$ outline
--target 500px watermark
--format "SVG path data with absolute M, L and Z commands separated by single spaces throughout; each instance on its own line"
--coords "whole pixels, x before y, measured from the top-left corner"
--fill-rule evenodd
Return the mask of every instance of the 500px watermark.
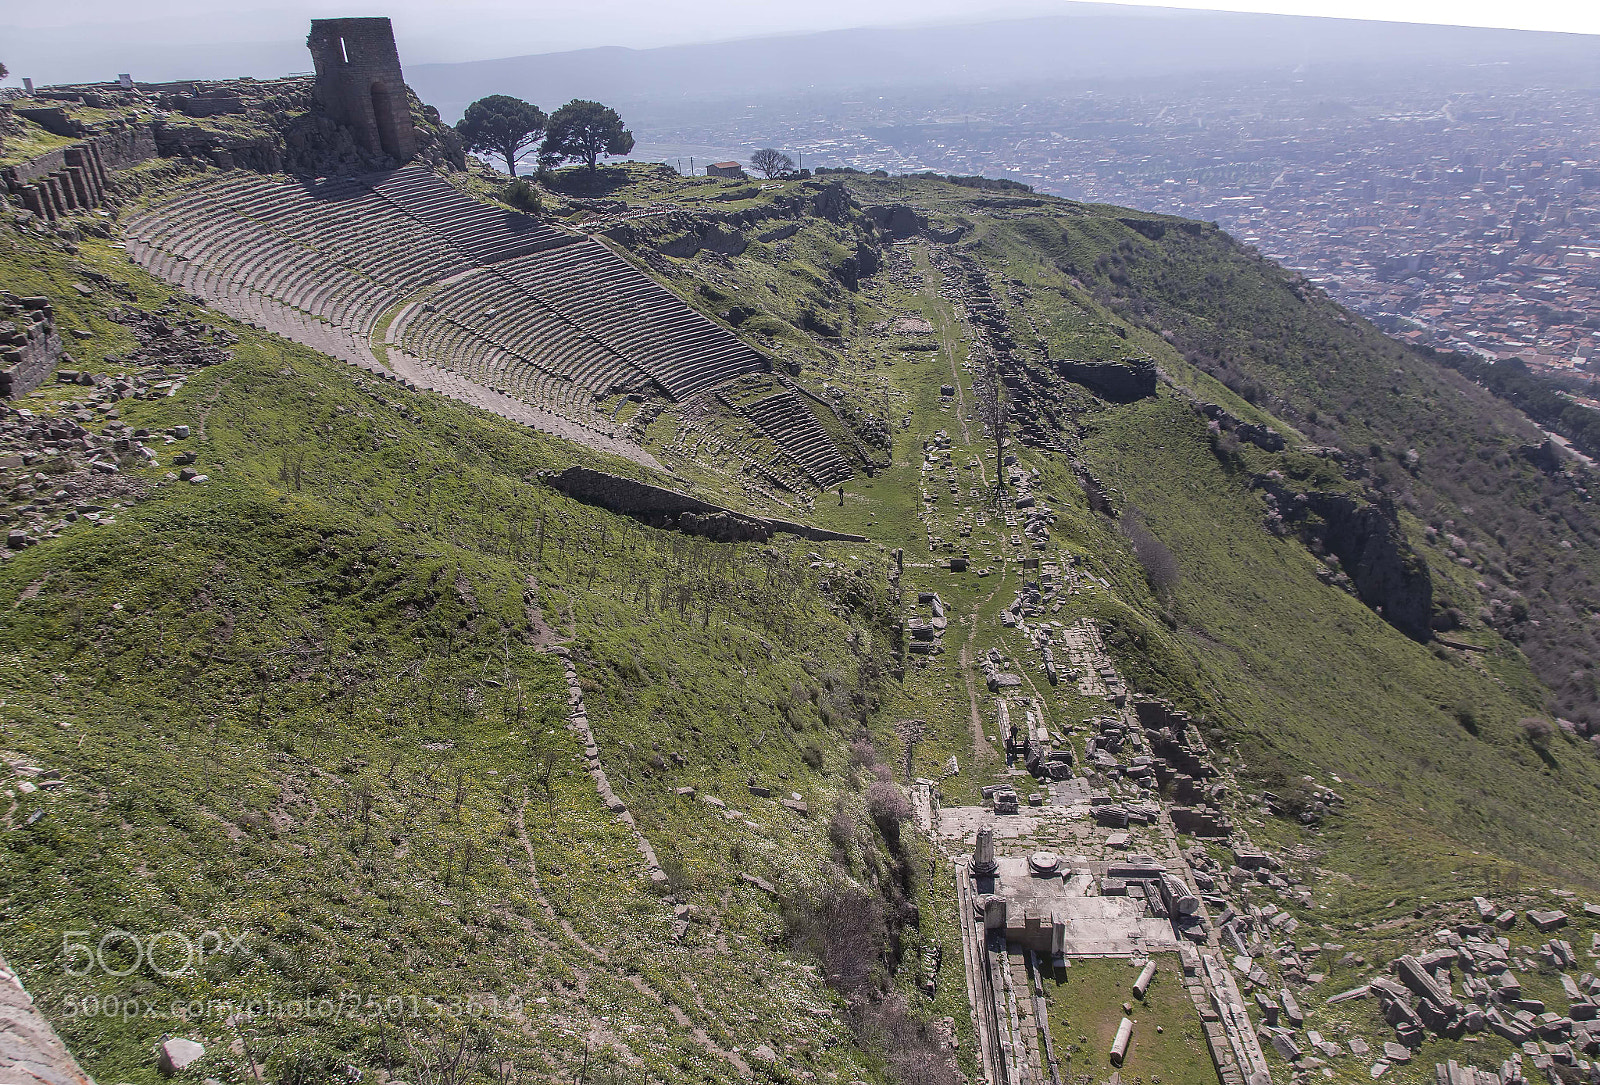
M 348 991 L 332 996 L 287 999 L 264 996 L 240 1000 L 211 998 L 179 999 L 169 1003 L 135 996 L 107 995 L 67 995 L 62 1001 L 62 1013 L 68 1018 L 179 1018 L 190 1022 L 209 1017 L 237 1023 L 262 1019 L 322 1019 L 370 1022 L 379 1018 L 402 1019 L 485 1017 L 522 1014 L 527 1006 L 515 993 L 503 999 L 488 993 L 459 996 L 384 995 L 359 995 Z
M 64 930 L 62 948 L 64 972 L 73 976 L 86 976 L 98 973 L 115 977 L 129 976 L 146 966 L 158 975 L 165 977 L 192 975 L 197 966 L 214 957 L 231 955 L 243 950 L 245 933 L 235 934 L 225 929 L 202 931 L 196 937 L 180 931 L 166 930 L 143 936 L 121 929 L 107 930 L 94 940 L 94 930 Z

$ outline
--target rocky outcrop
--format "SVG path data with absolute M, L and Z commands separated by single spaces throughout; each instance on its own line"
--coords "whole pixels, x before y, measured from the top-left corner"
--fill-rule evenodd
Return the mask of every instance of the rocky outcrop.
M 806 187 L 811 188 L 811 213 L 836 224 L 846 222 L 854 208 L 854 204 L 843 182 L 838 180 Z
M 1134 358 L 1118 362 L 1057 360 L 1051 363 L 1062 377 L 1085 386 L 1103 398 L 1118 403 L 1131 403 L 1155 394 L 1158 373 L 1155 363 L 1149 359 Z
M 745 234 L 738 229 L 715 221 L 694 224 L 692 228 L 657 243 L 657 249 L 665 255 L 686 260 L 703 250 L 730 257 L 740 255 L 747 249 L 749 242 Z M 607 231 L 607 236 L 626 242 L 626 238 L 614 229 Z
M 1322 542 L 1329 551 L 1337 555 L 1354 584 L 1358 597 L 1401 631 L 1416 640 L 1427 641 L 1431 636 L 1432 592 L 1431 575 L 1425 561 L 1410 548 L 1399 525 L 1396 507 L 1386 496 L 1375 503 L 1359 503 L 1348 495 L 1332 493 L 1307 494 L 1308 507 L 1323 520 Z
M 579 501 L 632 517 L 652 526 L 679 530 L 721 542 L 766 541 L 775 533 L 793 534 L 816 541 L 866 542 L 865 537 L 828 531 L 807 525 L 747 515 L 665 488 L 575 465 L 558 474 L 541 475 L 545 483 Z
M 0 957 L 0 1066 L 5 1067 L 4 1080 L 22 1085 L 94 1085 L 93 1080 L 78 1065 L 47 1019 L 35 1006 L 33 1000 L 4 959 Z
M 925 217 L 909 206 L 908 205 L 869 206 L 863 209 L 863 213 L 878 231 L 894 240 L 903 240 L 924 232 L 927 226 Z
M 137 132 L 134 161 L 159 153 L 160 157 L 198 159 L 220 167 L 320 176 L 368 172 L 397 165 L 389 155 L 362 146 L 355 133 L 329 114 L 313 93 L 313 80 L 302 75 L 270 80 L 215 80 L 157 84 L 140 83 L 126 89 L 113 84 L 64 85 L 50 91 L 58 100 L 106 109 L 146 111 L 158 106 L 157 120 L 123 127 Z M 407 88 L 406 105 L 415 129 L 416 149 L 412 159 L 436 168 L 465 169 L 465 155 L 455 131 Z M 110 121 L 84 127 L 59 108 L 52 106 L 85 135 L 107 130 Z M 106 146 L 107 170 L 130 165 Z M 232 121 L 225 127 L 207 123 L 208 118 L 227 115 Z
M 1518 454 L 1529 463 L 1544 473 L 1553 474 L 1560 472 L 1564 466 L 1561 452 L 1553 441 L 1548 438 L 1538 444 L 1526 444 L 1518 447 Z
M 1398 630 L 1424 643 L 1433 637 L 1433 588 L 1429 566 L 1411 547 L 1400 526 L 1396 506 L 1386 495 L 1370 501 L 1351 494 L 1325 491 L 1292 492 L 1276 472 L 1255 479 L 1255 485 L 1266 491 L 1269 529 L 1284 535 L 1292 528 L 1314 553 L 1332 557 L 1325 581 L 1346 588 Z
M 1088 506 L 1096 512 L 1113 518 L 1118 514 L 1111 493 L 1101 480 L 1097 477 L 1081 459 L 1073 458 L 1072 463 L 1073 469 L 1084 491 Z
M 1238 439 L 1270 452 L 1281 452 L 1287 447 L 1283 436 L 1265 425 L 1244 421 L 1217 404 L 1200 401 L 1191 395 L 1190 400 L 1194 409 L 1209 420 L 1216 423 L 1219 430 L 1234 433 Z
M 688 259 L 705 250 L 729 257 L 742 254 L 753 240 L 772 245 L 795 235 L 807 217 L 820 218 L 838 225 L 850 221 L 855 207 L 842 183 L 836 182 L 807 182 L 786 193 L 748 207 L 728 211 L 671 209 L 642 216 L 627 216 L 624 202 L 610 208 L 595 206 L 599 201 L 571 201 L 577 206 L 597 212 L 601 217 L 585 222 L 585 227 L 643 255 L 653 252 L 680 259 Z M 876 249 L 864 260 L 858 251 L 853 270 L 845 275 L 857 279 L 877 269 Z
M 840 264 L 833 268 L 833 275 L 843 286 L 852 291 L 858 290 L 860 281 L 873 275 L 880 269 L 882 262 L 881 251 L 874 246 L 863 241 L 858 244 L 854 254 L 845 258 Z
M 1124 225 L 1150 240 L 1161 240 L 1169 229 L 1176 229 L 1196 237 L 1203 231 L 1205 223 L 1195 221 L 1160 219 L 1145 219 L 1124 217 L 1117 220 Z
M 161 157 L 183 157 L 207 160 L 221 168 L 243 168 L 267 173 L 282 172 L 316 176 L 370 172 L 395 166 L 394 159 L 360 146 L 355 133 L 319 108 L 310 97 L 309 81 L 301 87 L 282 89 L 273 101 L 282 100 L 305 110 L 291 117 L 283 108 L 271 113 L 259 108 L 263 103 L 246 103 L 245 120 L 253 122 L 243 132 L 230 132 L 171 116 L 153 125 L 156 142 Z M 423 104 L 408 92 L 418 147 L 414 159 L 436 168 L 465 169 L 464 152 L 453 130 L 441 123 L 437 110 Z
M 201 125 L 164 119 L 156 122 L 152 127 L 158 153 L 162 158 L 185 158 L 205 161 L 224 169 L 241 168 L 266 173 L 283 172 L 286 167 L 281 138 L 274 133 L 250 136 L 234 135 Z

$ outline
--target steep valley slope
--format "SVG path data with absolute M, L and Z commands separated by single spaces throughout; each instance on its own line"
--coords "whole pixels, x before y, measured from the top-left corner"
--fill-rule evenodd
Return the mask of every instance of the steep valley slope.
M 616 455 L 395 379 L 213 309 L 130 261 L 120 224 L 237 173 L 163 160 L 133 170 L 115 223 L 0 223 L 0 284 L 17 297 L 46 297 L 90 386 L 53 380 L 8 408 L 0 435 L 15 542 L 0 570 L 0 744 L 8 769 L 0 950 L 88 1072 L 105 1083 L 162 1081 L 151 1046 L 179 1034 L 207 1046 L 183 1080 L 256 1081 L 952 1081 L 986 1066 L 963 966 L 955 860 L 971 845 L 934 828 L 931 807 L 978 808 L 996 784 L 1057 797 L 1092 829 L 1088 800 L 1163 806 L 1132 844 L 1198 872 L 1267 851 L 1276 872 L 1232 881 L 1224 908 L 1256 922 L 1247 954 L 1203 940 L 1252 996 L 1292 990 L 1304 1014 L 1293 1053 L 1261 1033 L 1273 1079 L 1367 1081 L 1395 1031 L 1375 997 L 1330 1002 L 1481 921 L 1475 896 L 1509 910 L 1564 909 L 1570 962 L 1525 917 L 1501 931 L 1527 1001 L 1567 1008 L 1567 1062 L 1498 1030 L 1434 1031 L 1376 1073 L 1421 1083 L 1439 1062 L 1577 1075 L 1587 1033 L 1561 976 L 1586 971 L 1599 922 L 1579 903 L 1600 877 L 1600 766 L 1592 659 L 1600 546 L 1585 465 L 1560 457 L 1515 409 L 1342 311 L 1313 288 L 1206 225 L 928 179 L 839 174 L 756 186 L 629 166 L 607 172 L 604 198 L 573 196 L 569 174 L 542 191 L 547 215 L 593 237 L 772 364 L 679 400 L 634 387 L 579 404 L 648 456 Z M 1174 831 L 1172 789 L 1097 743 L 1121 682 L 1196 719 L 1218 773 L 1206 798 L 1232 839 Z M 841 537 L 718 540 L 575 501 L 546 481 L 575 464 L 671 488 L 747 516 L 803 522 Z M 1072 781 L 1035 782 L 1008 750 L 1001 704 L 1022 704 L 1075 763 Z M 1102 1081 L 1112 1074 L 1089 1002 L 1061 981 L 1063 1080 Z M 836 448 L 851 477 L 819 487 L 769 412 L 780 397 Z M 92 466 L 73 429 L 123 440 L 114 472 Z M 1211 1059 L 1199 1048 L 1140 1071 L 1175 1080 Z M 452 181 L 487 201 L 500 181 L 478 170 Z

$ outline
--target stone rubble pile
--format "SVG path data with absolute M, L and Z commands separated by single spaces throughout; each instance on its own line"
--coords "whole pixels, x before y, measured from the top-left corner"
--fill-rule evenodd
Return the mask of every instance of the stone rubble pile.
M 140 394 L 153 387 L 147 377 L 119 378 L 108 381 L 97 395 L 56 405 L 57 414 L 0 406 L 0 522 L 8 525 L 6 550 L 20 550 L 60 534 L 79 521 L 104 524 L 113 522 L 117 511 L 148 493 L 148 484 L 139 478 L 121 476 L 123 465 L 159 466 L 156 448 L 180 443 L 190 437 L 188 426 L 177 426 L 157 435 L 143 428 L 131 429 L 117 418 L 117 410 L 109 405 L 126 394 Z M 192 462 L 195 454 L 183 450 L 174 457 L 174 466 Z M 205 479 L 190 470 L 189 479 Z
M 107 313 L 108 317 L 128 328 L 139 341 L 139 348 L 127 354 L 107 357 L 108 363 L 129 368 L 156 366 L 179 366 L 202 367 L 226 362 L 232 355 L 224 347 L 237 343 L 237 336 L 225 329 L 183 315 L 177 305 L 169 305 L 157 313 L 129 306 L 122 306 Z
M 907 631 L 910 637 L 908 649 L 912 654 L 931 655 L 943 652 L 942 638 L 948 625 L 948 616 L 944 602 L 936 592 L 924 591 L 919 593 L 917 606 L 907 621 Z M 922 616 L 926 607 L 927 617 Z

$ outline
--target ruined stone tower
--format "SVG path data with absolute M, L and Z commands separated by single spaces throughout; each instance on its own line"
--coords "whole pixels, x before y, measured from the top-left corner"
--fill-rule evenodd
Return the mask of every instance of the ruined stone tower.
M 402 72 L 390 21 L 387 17 L 313 19 L 307 43 L 315 65 L 315 95 L 329 116 L 351 129 L 358 143 L 369 152 L 386 154 L 403 163 L 416 152 L 416 134 L 410 114 Z

